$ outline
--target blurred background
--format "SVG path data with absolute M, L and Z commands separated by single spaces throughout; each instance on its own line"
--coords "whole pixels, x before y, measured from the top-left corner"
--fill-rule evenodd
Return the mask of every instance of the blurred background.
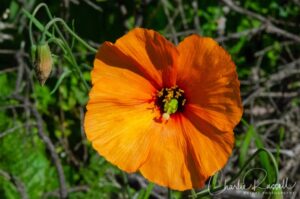
M 62 18 L 74 32 L 90 45 L 97 49 L 104 40 L 113 42 L 129 30 L 137 26 L 153 29 L 158 31 L 177 45 L 184 37 L 194 33 L 215 38 L 230 54 L 236 64 L 240 81 L 244 108 L 243 121 L 235 128 L 236 145 L 231 158 L 217 180 L 218 184 L 224 184 L 224 180 L 234 177 L 250 157 L 259 148 L 265 147 L 274 155 L 279 171 L 279 183 L 288 181 L 289 189 L 283 186 L 279 195 L 263 193 L 263 189 L 236 189 L 205 198 L 300 198 L 300 48 L 300 0 L 245 0 L 241 1 L 225 0 L 130 0 L 74 0 L 52 1 L 45 1 L 53 16 Z M 125 174 L 107 162 L 95 152 L 85 138 L 82 123 L 88 96 L 90 72 L 95 54 L 73 38 L 61 24 L 56 24 L 69 44 L 76 61 L 77 68 L 68 60 L 68 56 L 58 45 L 50 44 L 54 62 L 51 74 L 45 85 L 41 87 L 35 73 L 31 57 L 31 44 L 29 38 L 29 15 L 42 0 L 0 0 L 0 198 L 8 199 L 25 198 L 144 198 L 150 190 L 150 198 L 166 198 L 167 189 L 159 186 L 149 187 L 147 181 L 139 174 Z M 249 168 L 261 168 L 268 174 L 263 181 L 264 173 L 258 169 L 240 177 L 246 185 L 252 185 L 255 180 L 260 179 L 261 188 L 274 182 L 276 170 L 271 159 L 265 154 L 261 153 L 247 164 Z M 45 9 L 41 8 L 35 16 L 42 28 L 38 28 L 35 22 L 32 28 L 33 36 L 36 43 L 40 40 L 43 28 L 50 20 Z M 191 192 L 174 192 L 173 198 L 188 198 Z

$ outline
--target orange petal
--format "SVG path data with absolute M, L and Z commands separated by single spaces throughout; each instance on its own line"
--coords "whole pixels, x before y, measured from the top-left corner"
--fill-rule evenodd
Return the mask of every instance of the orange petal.
M 152 84 L 142 77 L 137 74 L 126 69 L 115 67 L 110 67 L 105 64 L 108 64 L 101 61 L 103 60 L 95 60 L 94 64 L 94 68 L 92 72 L 92 77 L 93 87 L 89 94 L 90 98 L 89 104 L 94 103 L 102 103 L 123 104 L 130 105 L 139 104 L 147 102 L 152 99 L 154 94 L 156 90 L 152 85 Z
M 180 53 L 178 72 L 180 75 L 178 76 L 177 83 L 181 88 L 185 90 L 188 103 L 190 105 L 190 109 L 193 109 L 198 117 L 212 124 L 220 131 L 232 131 L 234 127 L 240 120 L 243 111 L 241 101 L 239 83 L 235 66 L 227 52 L 221 47 L 211 38 L 204 38 L 196 35 L 192 35 L 179 44 L 178 49 Z
M 180 114 L 171 116 L 173 117 L 165 124 L 156 126 L 154 132 L 151 132 L 151 147 L 149 155 L 145 163 L 141 166 L 140 171 L 145 178 L 162 186 L 170 187 L 171 189 L 180 190 L 184 190 L 203 187 L 208 175 L 202 172 L 200 165 L 195 161 L 197 161 L 192 154 L 195 151 L 191 151 L 190 145 L 186 139 L 182 130 L 182 126 L 185 121 L 182 122 Z M 205 161 L 210 161 L 210 159 L 206 159 Z
M 134 71 L 138 70 L 139 74 L 146 78 L 151 82 L 158 88 L 160 88 L 163 86 L 174 86 L 176 79 L 176 73 L 178 53 L 176 47 L 162 36 L 158 33 L 154 31 L 140 28 L 136 28 L 117 40 L 114 46 L 125 56 L 129 57 L 136 63 L 129 68 Z
M 88 107 L 88 111 L 86 114 L 84 126 L 88 140 L 92 141 L 93 148 L 97 150 L 99 154 L 105 157 L 111 163 L 128 172 L 135 172 L 144 162 L 148 155 L 151 143 L 147 137 L 152 133 L 151 125 L 153 122 L 154 115 L 152 111 L 148 109 L 149 105 L 145 104 L 132 106 L 127 106 L 114 104 L 114 105 L 102 103 L 100 104 L 90 104 Z
M 108 160 L 122 169 L 129 172 L 136 171 L 147 157 L 149 145 L 150 144 L 146 138 L 146 132 L 153 120 L 155 114 L 151 109 L 155 105 L 151 104 L 153 96 L 152 95 L 156 89 L 147 80 L 135 73 L 123 68 L 113 67 L 109 66 L 101 60 L 95 60 L 95 66 L 92 72 L 92 77 L 93 87 L 89 94 L 90 98 L 87 107 L 87 112 L 85 117 L 84 126 L 88 140 L 92 141 L 93 147 Z M 113 63 L 116 64 L 118 60 Z
M 190 153 L 192 156 L 202 175 L 206 177 L 214 175 L 217 171 L 224 167 L 232 151 L 234 143 L 234 136 L 233 132 L 222 132 L 217 129 L 205 121 L 201 120 L 197 117 L 191 112 L 187 112 L 184 114 L 183 125 L 183 131 L 186 137 L 187 142 L 190 147 Z

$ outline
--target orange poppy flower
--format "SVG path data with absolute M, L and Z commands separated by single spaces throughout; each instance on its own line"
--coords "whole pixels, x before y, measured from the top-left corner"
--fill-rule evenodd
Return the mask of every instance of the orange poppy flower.
M 213 175 L 225 165 L 232 151 L 234 140 L 233 128 L 240 121 L 242 110 L 238 78 L 235 66 L 230 57 L 213 39 L 192 35 L 183 40 L 179 45 L 175 46 L 158 33 L 152 30 L 136 28 L 119 39 L 114 43 L 105 42 L 99 49 L 94 62 L 94 67 L 91 73 L 93 87 L 90 91 L 84 125 L 87 137 L 92 143 L 94 149 L 110 162 L 126 172 L 140 171 L 145 178 L 159 185 L 169 187 L 176 190 L 183 190 L 203 187 L 208 177 Z

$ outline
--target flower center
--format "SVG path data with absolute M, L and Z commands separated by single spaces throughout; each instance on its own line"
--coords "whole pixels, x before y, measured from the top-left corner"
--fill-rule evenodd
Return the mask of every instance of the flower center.
M 186 101 L 184 94 L 184 91 L 177 86 L 177 85 L 170 88 L 164 88 L 157 92 L 156 99 L 156 104 L 160 109 L 161 112 L 164 119 L 168 120 L 170 117 L 170 115 L 175 113 L 178 111 L 182 112 L 184 108 Z

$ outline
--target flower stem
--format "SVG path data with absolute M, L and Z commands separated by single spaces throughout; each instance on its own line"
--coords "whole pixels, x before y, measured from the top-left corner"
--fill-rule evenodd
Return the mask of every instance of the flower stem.
M 57 39 L 54 37 L 53 37 L 48 40 L 48 43 L 54 42 L 55 43 L 64 51 L 66 60 L 73 66 L 78 74 L 80 79 L 81 79 L 86 90 L 89 90 L 90 88 L 90 87 L 84 78 L 82 73 L 74 56 L 70 48 L 67 43 L 59 39 Z M 64 39 L 63 37 L 62 39 Z M 67 56 L 68 55 L 70 56 Z
M 46 35 L 50 37 L 49 41 L 57 43 L 64 51 L 65 54 L 70 56 L 66 57 L 66 58 L 69 63 L 74 67 L 83 83 L 84 86 L 86 90 L 89 90 L 90 88 L 88 84 L 85 80 L 81 71 L 74 56 L 73 57 L 72 51 L 67 42 L 65 38 L 59 28 L 57 27 L 56 22 L 60 22 L 68 31 L 71 35 L 86 47 L 94 53 L 98 51 L 92 47 L 83 40 L 67 26 L 67 24 L 60 18 L 53 18 L 51 13 L 48 7 L 45 3 L 40 3 L 36 8 L 33 13 L 33 14 L 28 13 L 27 11 L 23 9 L 23 13 L 30 19 L 29 30 L 30 39 L 31 45 L 34 45 L 34 41 L 32 33 L 32 24 L 34 23 L 37 28 L 43 32 L 42 36 L 41 43 L 45 43 L 46 37 Z M 43 7 L 44 7 L 47 13 L 50 20 L 46 26 L 43 26 L 35 17 L 36 13 Z M 49 31 L 48 32 L 49 28 L 53 25 L 61 40 L 55 38 L 53 34 L 52 35 Z
M 40 3 L 34 10 L 32 14 L 32 17 L 30 18 L 29 25 L 29 32 L 30 42 L 32 46 L 34 43 L 34 41 L 32 31 L 32 24 L 34 20 L 34 18 L 37 12 L 43 7 L 44 7 L 50 19 L 52 19 L 52 17 L 51 13 L 48 8 L 48 6 L 44 3 Z
M 169 187 L 168 190 L 168 199 L 172 199 L 172 191 Z
M 45 40 L 46 34 L 51 26 L 54 25 L 59 22 L 60 23 L 61 23 L 66 30 L 75 38 L 89 50 L 95 53 L 98 51 L 96 49 L 92 47 L 82 39 L 72 30 L 69 27 L 64 21 L 63 19 L 59 18 L 54 18 L 50 21 L 49 21 L 45 27 L 45 28 L 42 35 L 42 43 Z
M 194 189 L 191 189 L 191 197 L 192 199 L 196 199 L 197 197 L 197 195 Z

